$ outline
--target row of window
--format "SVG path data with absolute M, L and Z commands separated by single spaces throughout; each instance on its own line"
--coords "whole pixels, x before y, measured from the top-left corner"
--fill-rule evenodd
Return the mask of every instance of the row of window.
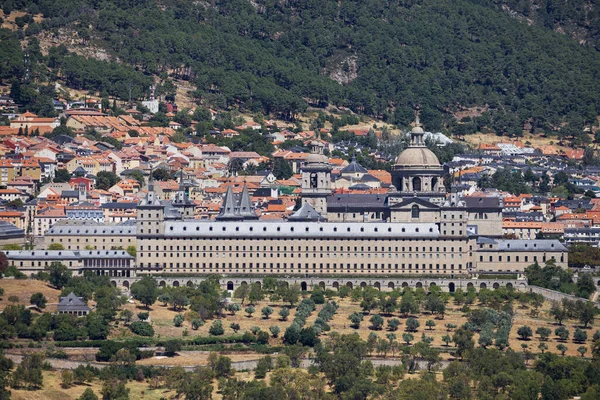
M 422 231 L 425 232 L 433 233 L 434 231 L 432 227 Z M 289 232 L 295 232 L 296 230 L 294 226 L 289 226 Z M 222 226 L 220 231 L 227 232 L 227 226 Z M 379 227 L 374 227 L 372 232 L 380 232 Z M 279 226 L 274 229 L 278 232 L 282 232 L 282 228 Z M 352 231 L 351 227 L 347 227 L 345 232 L 351 233 Z M 215 231 L 214 226 L 209 226 L 209 231 L 211 232 Z M 303 232 L 310 232 L 310 227 L 305 227 Z M 365 232 L 365 227 L 360 227 L 358 231 L 361 232 Z M 419 233 L 421 228 L 417 227 L 414 230 L 415 233 Z M 236 226 L 234 230 L 236 232 L 240 232 L 240 227 Z M 319 226 L 318 232 L 324 232 L 324 228 Z M 188 231 L 188 227 L 183 225 L 182 230 L 184 231 Z M 254 227 L 250 227 L 247 229 L 251 232 L 254 232 Z M 387 232 L 391 233 L 393 228 L 387 227 Z M 262 232 L 267 232 L 267 228 L 266 226 L 262 228 Z M 333 227 L 333 232 L 338 232 L 338 227 Z M 401 228 L 401 232 L 405 233 L 407 232 L 406 228 Z M 174 231 L 174 227 L 170 226 L 168 231 Z M 200 226 L 196 226 L 195 231 L 200 231 Z M 139 222 L 140 226 L 144 226 L 144 222 Z M 152 221 L 147 225 L 152 226 Z M 383 232 L 385 230 L 380 230 Z M 143 233 L 143 230 L 140 231 Z M 151 230 L 148 232 L 151 233 Z
M 503 262 L 503 255 L 499 255 L 495 258 L 497 258 L 497 262 Z M 523 262 L 527 263 L 528 261 L 529 263 L 529 256 L 523 256 Z M 494 256 L 489 255 L 491 256 L 488 256 L 488 262 L 494 262 Z M 542 257 L 542 262 L 547 262 L 547 257 L 545 253 Z M 515 256 L 515 262 L 520 262 L 521 258 L 519 255 Z M 507 254 L 506 258 L 506 262 L 511 262 L 511 256 Z M 537 256 L 533 256 L 533 261 L 531 262 L 535 262 L 539 261 Z M 484 262 L 484 256 L 480 255 L 479 260 L 480 262 Z M 560 257 L 560 262 L 564 262 L 564 256 L 562 253 Z M 551 259 L 556 259 L 553 257 L 551 257 Z
M 256 246 L 256 250 L 253 245 L 247 246 L 218 245 L 214 246 L 214 251 L 235 251 L 245 251 L 282 251 L 286 252 L 288 250 L 287 246 Z M 373 251 L 392 252 L 407 251 L 407 247 L 380 247 L 375 246 Z M 312 246 L 312 252 L 334 251 L 338 251 L 338 246 Z M 343 252 L 358 251 L 365 252 L 365 247 L 366 246 L 344 246 L 340 246 L 339 251 Z M 194 246 L 179 246 L 172 245 L 168 247 L 170 251 L 175 251 L 185 250 L 193 251 Z M 309 246 L 290 246 L 290 252 L 298 251 L 299 252 L 303 251 L 307 252 L 311 251 Z M 414 252 L 434 252 L 434 247 L 430 246 L 428 251 L 426 246 L 421 247 L 415 246 Z M 442 247 L 436 246 L 435 252 L 443 251 L 445 253 L 449 251 L 455 253 L 455 247 Z M 202 246 L 202 251 L 213 251 L 213 245 L 205 246 L 196 245 L 195 250 L 199 251 Z M 463 252 L 463 247 L 457 247 L 456 252 Z M 139 245 L 139 250 L 144 252 L 144 245 Z M 372 246 L 367 246 L 366 251 L 371 252 Z M 155 250 L 160 251 L 160 245 L 155 245 Z M 413 247 L 409 245 L 408 252 L 413 252 Z M 148 245 L 146 250 L 152 250 L 152 246 Z M 167 251 L 167 246 L 163 246 L 163 251 Z
M 239 268 L 244 269 L 262 268 L 272 271 L 275 269 L 279 270 L 283 268 L 283 272 L 293 272 L 297 268 L 299 273 L 301 269 L 310 270 L 330 270 L 330 269 L 343 271 L 374 270 L 405 271 L 432 270 L 430 271 L 463 270 L 463 264 L 434 264 L 385 264 L 381 265 L 377 264 L 351 263 L 324 263 L 317 264 L 301 263 L 231 263 L 205 262 L 187 263 L 171 262 L 169 263 L 140 263 L 139 268 L 144 269 L 162 268 L 171 271 L 180 272 L 180 267 L 184 270 L 189 269 L 203 270 L 210 269 L 226 269 L 230 271 L 236 268 L 237 273 Z
M 201 258 L 214 257 L 219 258 L 221 253 L 223 258 L 233 258 L 258 257 L 262 256 L 260 252 L 246 253 L 222 253 L 215 252 L 211 253 L 190 253 L 186 257 L 186 253 L 179 253 L 175 254 L 163 253 L 163 257 L 176 258 Z M 345 253 L 338 255 L 342 258 L 379 258 L 386 258 L 386 254 L 388 258 L 400 258 L 399 253 L 378 253 L 373 254 L 369 253 Z M 338 253 L 331 253 L 318 252 L 314 253 L 305 253 L 304 258 L 337 258 Z M 282 254 L 278 253 L 262 253 L 263 258 L 270 258 L 291 257 L 286 253 Z M 434 253 L 429 253 L 429 257 L 425 254 L 420 255 L 416 253 L 413 258 L 433 259 Z M 146 257 L 151 259 L 153 252 L 145 253 L 139 252 L 140 259 Z M 407 257 L 407 254 L 401 254 L 401 258 L 406 259 L 406 258 L 412 259 L 414 253 L 409 253 Z M 440 257 L 440 253 L 435 253 L 435 259 L 448 258 L 447 255 Z M 303 258 L 302 253 L 295 253 L 293 257 Z M 454 259 L 456 254 L 449 254 L 449 259 Z M 156 258 L 160 257 L 160 253 L 154 253 Z M 462 258 L 462 253 L 458 253 L 458 258 Z

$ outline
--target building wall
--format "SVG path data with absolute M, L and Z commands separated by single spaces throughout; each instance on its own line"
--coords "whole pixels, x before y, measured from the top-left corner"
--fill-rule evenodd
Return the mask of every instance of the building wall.
M 492 250 L 493 251 L 486 250 L 484 251 L 475 251 L 473 264 L 477 272 L 505 272 L 518 273 L 523 272 L 525 268 L 537 262 L 541 265 L 554 258 L 556 265 L 564 268 L 568 268 L 568 257 L 566 252 L 549 252 L 506 251 Z
M 395 239 L 352 239 L 348 238 L 332 239 L 288 239 L 272 238 L 268 239 L 238 238 L 138 238 L 138 267 L 142 270 L 149 267 L 156 270 L 157 265 L 163 272 L 187 274 L 191 273 L 294 274 L 335 274 L 339 273 L 384 275 L 388 274 L 468 274 L 469 246 L 466 240 L 458 239 L 435 240 L 414 238 L 401 240 Z
M 476 225 L 478 228 L 478 234 L 481 236 L 498 237 L 502 236 L 502 211 L 498 212 L 469 212 L 467 217 L 469 225 Z
M 73 275 L 82 276 L 86 270 L 94 271 L 99 275 L 107 275 L 113 277 L 135 277 L 134 259 L 99 259 L 95 260 L 76 258 L 71 258 L 67 259 L 59 257 L 41 257 L 34 259 L 26 259 L 14 258 L 9 253 L 7 256 L 9 260 L 9 265 L 17 267 L 22 272 L 27 275 L 36 274 L 55 262 L 59 262 L 63 264 L 73 271 Z
M 55 235 L 49 234 L 45 236 L 44 246 L 47 248 L 51 243 L 59 243 L 63 245 L 66 250 L 85 250 L 86 246 L 91 246 L 91 248 L 99 250 L 110 250 L 117 247 L 121 247 L 126 250 L 130 245 L 136 246 L 136 237 L 133 235 L 87 235 L 83 234 L 79 235 Z
M 13 165 L 9 167 L 0 167 L 0 186 L 6 186 L 8 183 L 13 181 L 16 175 L 16 169 Z

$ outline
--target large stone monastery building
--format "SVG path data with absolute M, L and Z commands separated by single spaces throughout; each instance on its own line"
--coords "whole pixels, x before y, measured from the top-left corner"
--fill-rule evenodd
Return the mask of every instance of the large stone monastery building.
M 567 249 L 558 240 L 502 240 L 501 214 L 502 208 L 501 200 L 488 198 L 458 198 L 456 194 L 447 194 L 442 180 L 443 170 L 437 157 L 424 145 L 424 132 L 417 119 L 411 134 L 411 145 L 398 156 L 392 172 L 393 187 L 388 195 L 333 195 L 331 188 L 331 167 L 318 139 L 312 143 L 312 154 L 308 156 L 302 169 L 302 206 L 287 222 L 259 221 L 246 189 L 237 197 L 228 188 L 222 209 L 216 221 L 193 220 L 193 207 L 182 188 L 173 203 L 157 200 L 150 181 L 148 195 L 138 208 L 136 234 L 138 274 L 162 274 L 186 276 L 209 274 L 236 275 L 262 275 L 277 274 L 291 276 L 350 275 L 423 275 L 462 276 L 486 273 L 519 273 L 536 261 L 540 263 L 554 259 L 557 265 L 567 268 Z

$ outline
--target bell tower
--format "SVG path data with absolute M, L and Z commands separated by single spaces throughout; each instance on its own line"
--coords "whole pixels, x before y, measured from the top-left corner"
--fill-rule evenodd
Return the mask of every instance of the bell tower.
M 329 162 L 328 157 L 323 154 L 323 146 L 318 137 L 311 144 L 312 149 L 311 153 L 306 159 L 302 167 L 302 205 L 307 203 L 313 207 L 322 217 L 327 217 L 327 197 L 331 195 L 332 191 L 331 186 L 331 173 L 332 167 Z

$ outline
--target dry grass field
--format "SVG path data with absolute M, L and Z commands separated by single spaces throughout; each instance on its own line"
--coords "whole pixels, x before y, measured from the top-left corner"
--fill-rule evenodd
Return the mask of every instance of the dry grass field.
M 35 391 L 21 390 L 11 389 L 12 395 L 11 400 L 74 400 L 81 396 L 85 389 L 89 387 L 93 390 L 98 397 L 102 398 L 101 393 L 102 383 L 98 380 L 86 385 L 77 385 L 66 389 L 60 386 L 61 380 L 60 371 L 44 371 L 43 389 Z M 129 381 L 126 385 L 130 390 L 129 399 L 158 400 L 162 398 L 173 398 L 175 393 L 164 389 L 150 390 L 146 382 Z
M 340 308 L 329 323 L 331 330 L 343 334 L 358 333 L 362 339 L 366 340 L 370 333 L 375 332 L 380 338 L 385 338 L 388 333 L 394 333 L 401 343 L 407 320 L 397 313 L 383 316 L 385 323 L 383 329 L 376 331 L 370 329 L 370 318 L 375 312 L 365 316 L 359 329 L 352 328 L 348 318 L 350 314 L 361 311 L 359 303 L 346 299 L 336 299 Z M 222 320 L 226 335 L 234 334 L 230 327 L 230 323 L 238 323 L 241 328 L 239 333 L 249 331 L 254 325 L 268 332 L 270 326 L 277 325 L 281 330 L 279 337 L 270 339 L 271 346 L 281 344 L 284 331 L 293 321 L 295 310 L 291 309 L 288 321 L 281 321 L 278 312 L 285 304 L 263 301 L 255 304 L 256 312 L 250 317 L 243 311 L 246 305 L 233 316 L 226 312 Z M 548 313 L 551 305 L 549 302 L 545 302 L 537 317 L 531 317 L 531 307 L 522 308 L 515 302 L 515 315 L 509 339 L 510 346 L 513 350 L 522 351 L 522 344 L 527 344 L 529 352 L 538 353 L 539 337 L 535 333 L 536 329 L 542 326 L 550 328 L 553 332 L 558 325 Z M 446 346 L 441 337 L 453 333 L 447 331 L 445 324 L 453 324 L 460 326 L 468 321 L 458 306 L 450 302 L 447 306 L 447 312 L 443 318 L 425 313 L 413 316 L 421 323 L 418 331 L 413 333 L 415 342 L 420 341 L 422 333 L 433 338 L 432 345 L 438 347 Z M 208 336 L 208 332 L 213 320 L 208 321 L 196 331 L 192 330 L 190 322 L 185 320 L 182 327 L 174 327 L 173 319 L 177 312 L 157 302 L 150 308 L 151 322 L 158 337 L 182 337 L 185 329 L 190 336 Z M 570 339 L 563 343 L 568 347 L 567 355 L 578 356 L 577 348 L 583 345 L 588 346 L 588 357 L 591 353 L 591 338 L 596 330 L 600 330 L 600 321 L 596 320 L 591 328 L 587 330 L 588 341 L 582 345 L 572 341 L 574 331 L 579 325 L 578 321 L 569 320 L 562 323 L 570 330 Z M 202 365 L 206 362 L 202 357 L 187 355 L 180 360 L 171 359 L 164 361 L 174 365 Z M 518 327 L 529 325 L 535 334 L 527 341 L 519 340 L 517 333 Z M 546 342 L 549 351 L 559 353 L 556 346 L 560 343 L 553 333 Z M 402 323 L 396 332 L 387 330 L 387 321 L 392 318 L 398 318 Z M 276 311 L 267 320 L 262 317 L 260 310 L 269 304 Z M 322 305 L 318 305 L 316 309 L 307 320 L 306 326 L 312 326 Z M 122 328 L 112 333 L 117 337 L 132 336 L 128 329 Z M 135 313 L 146 310 L 141 305 L 134 303 L 125 306 Z M 261 356 L 244 354 L 238 360 L 255 359 Z M 426 326 L 426 321 L 433 319 L 436 325 L 431 329 Z M 143 360 L 143 363 L 159 365 L 158 360 Z M 189 361 L 197 361 L 197 364 L 189 364 Z M 478 341 L 477 333 L 473 340 Z
M 27 279 L 23 280 L 9 279 L 0 279 L 0 287 L 4 289 L 4 295 L 0 297 L 0 310 L 3 310 L 8 304 L 14 304 L 7 299 L 12 296 L 16 296 L 20 299 L 18 304 L 22 304 L 26 306 L 30 306 L 30 298 L 33 293 L 41 292 L 48 300 L 46 310 L 51 312 L 55 310 L 57 304 L 59 299 L 60 291 L 50 287 L 47 283 L 37 280 Z
M 478 134 L 466 135 L 463 142 L 464 143 L 472 147 L 476 147 L 482 144 L 491 144 L 513 142 L 516 140 L 508 137 L 500 136 L 494 134 L 490 134 L 476 133 Z M 558 139 L 555 137 L 545 137 L 541 135 L 535 135 L 527 133 L 523 136 L 524 137 L 517 139 L 523 143 L 529 142 L 532 147 L 539 147 L 549 145 L 553 145 L 558 149 L 563 151 L 569 148 L 568 147 L 558 145 Z
M 292 323 L 296 309 L 291 309 L 287 321 L 281 321 L 278 312 L 286 304 L 279 302 L 273 303 L 265 300 L 254 305 L 256 312 L 249 318 L 244 311 L 245 305 L 235 315 L 225 314 L 222 319 L 226 335 L 234 334 L 229 324 L 237 323 L 241 326 L 240 333 L 250 330 L 255 325 L 266 331 L 275 324 L 281 328 L 280 338 L 270 338 L 270 345 L 281 345 L 284 331 Z M 390 332 L 387 328 L 387 321 L 392 318 L 400 318 L 401 324 L 395 334 L 398 341 L 402 343 L 402 335 L 405 331 L 406 319 L 397 313 L 383 316 L 385 322 L 383 330 L 375 331 L 370 329 L 370 320 L 372 313 L 366 316 L 358 329 L 352 328 L 348 316 L 353 313 L 362 311 L 358 303 L 348 298 L 343 299 L 333 298 L 340 306 L 330 323 L 331 330 L 344 334 L 357 333 L 365 340 L 372 331 L 383 339 Z M 12 399 L 37 400 L 62 400 L 77 399 L 87 387 L 91 388 L 101 398 L 101 381 L 96 381 L 86 386 L 80 385 L 65 389 L 60 386 L 60 371 L 44 371 L 44 388 L 38 391 L 12 390 Z M 529 352 L 540 353 L 538 346 L 540 342 L 537 334 L 527 341 L 518 340 L 517 329 L 524 325 L 530 326 L 533 331 L 542 326 L 550 328 L 553 332 L 557 326 L 549 313 L 551 303 L 545 302 L 538 315 L 534 318 L 529 307 L 522 308 L 516 301 L 514 304 L 515 314 L 509 340 L 510 346 L 513 350 L 522 351 L 522 344 L 527 343 Z M 444 348 L 443 335 L 450 334 L 444 325 L 451 323 L 459 326 L 468 321 L 458 306 L 451 301 L 446 306 L 447 312 L 443 318 L 424 313 L 415 316 L 421 325 L 414 334 L 414 342 L 419 342 L 423 333 L 433 338 L 433 346 Z M 191 328 L 191 323 L 187 319 L 181 327 L 173 327 L 173 317 L 178 314 L 169 307 L 157 302 L 150 309 L 150 321 L 154 328 L 157 337 L 164 338 L 176 337 L 181 339 L 186 328 L 190 337 L 207 335 L 213 320 L 208 321 L 196 331 Z M 0 286 L 4 288 L 5 294 L 0 300 L 0 309 L 9 304 L 8 297 L 14 295 L 19 297 L 21 303 L 28 304 L 31 293 L 42 292 L 49 299 L 49 303 L 56 303 L 59 292 L 36 280 L 0 280 Z M 137 365 L 158 366 L 183 366 L 190 367 L 207 365 L 209 352 L 205 351 L 184 351 L 173 357 L 155 357 L 138 361 Z M 127 383 L 131 399 L 168 399 L 175 398 L 175 392 L 164 389 L 151 390 L 146 382 L 132 382 Z M 580 356 L 576 349 L 582 345 L 572 341 L 574 331 L 580 324 L 576 321 L 563 321 L 570 332 L 570 339 L 564 343 L 568 347 L 567 355 Z M 67 349 L 70 360 L 89 361 L 94 360 L 94 349 Z M 228 351 L 226 355 L 234 361 L 256 360 L 264 356 L 248 350 L 241 352 Z M 135 336 L 121 320 L 112 330 L 111 338 L 121 339 Z M 587 357 L 591 354 L 591 338 L 596 330 L 600 330 L 600 321 L 597 320 L 587 332 L 589 340 L 583 345 L 588 348 Z M 550 352 L 559 353 L 556 347 L 560 342 L 552 335 L 546 343 Z M 136 302 L 130 302 L 123 307 L 136 313 L 147 310 Z M 254 379 L 253 372 L 237 372 L 235 378 L 246 381 Z M 260 310 L 268 305 L 274 308 L 274 312 L 269 319 L 263 319 Z M 306 326 L 310 326 L 314 323 L 318 313 L 323 306 L 319 305 L 307 320 Z M 216 379 L 213 384 L 213 399 L 223 398 L 218 392 L 218 385 Z M 434 319 L 435 325 L 431 330 L 426 325 L 426 320 Z M 25 353 L 39 349 L 14 349 L 18 353 Z M 406 379 L 415 378 L 419 375 L 405 375 Z M 447 359 L 452 357 L 445 352 L 442 358 Z M 441 380 L 441 375 L 438 371 L 436 378 Z M 478 337 L 477 333 L 473 338 L 477 343 Z M 180 312 L 185 315 L 188 310 Z M 476 304 L 472 308 L 480 306 Z

